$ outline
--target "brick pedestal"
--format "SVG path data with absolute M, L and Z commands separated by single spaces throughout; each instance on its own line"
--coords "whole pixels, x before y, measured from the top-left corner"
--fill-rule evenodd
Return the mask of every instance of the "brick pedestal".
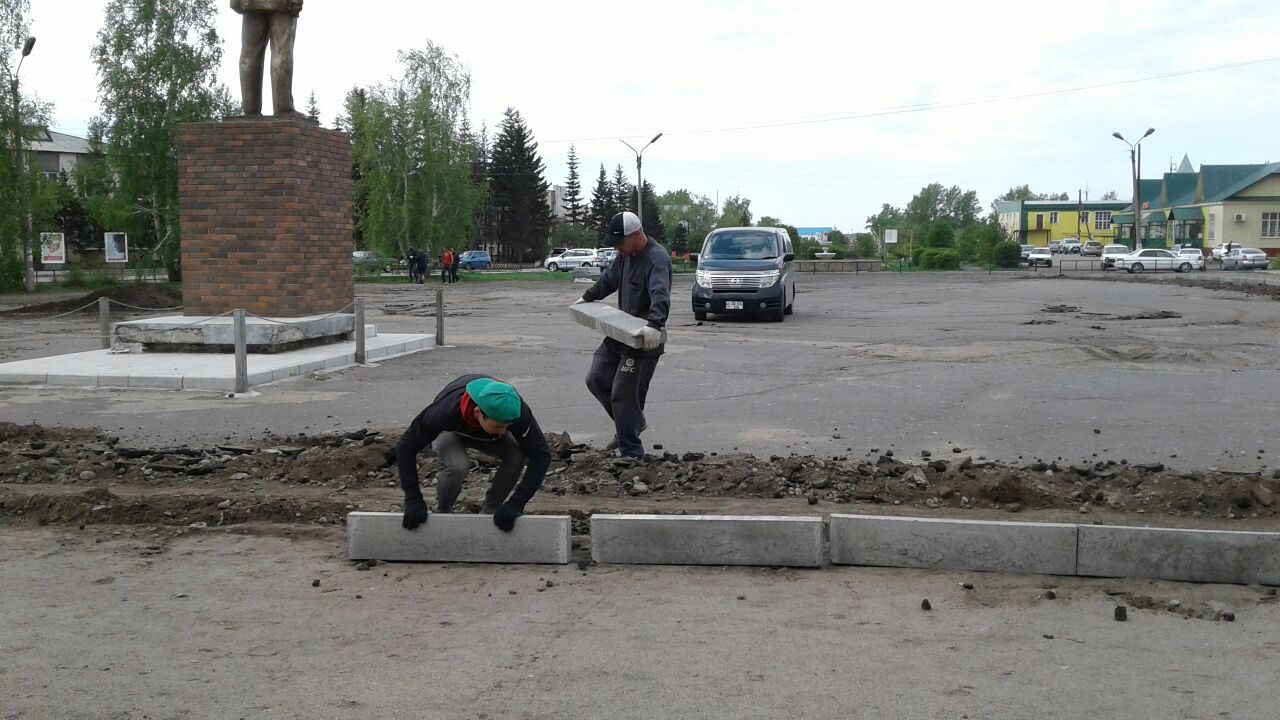
M 268 317 L 290 317 L 335 312 L 353 300 L 352 186 L 349 136 L 298 118 L 256 118 L 180 125 L 177 140 L 181 218 L 184 316 L 214 315 L 237 308 Z

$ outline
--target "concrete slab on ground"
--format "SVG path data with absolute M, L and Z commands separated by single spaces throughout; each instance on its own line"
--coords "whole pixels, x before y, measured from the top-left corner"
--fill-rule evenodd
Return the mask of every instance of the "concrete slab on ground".
M 1280 585 L 1280 533 L 1081 525 L 1079 539 L 1078 574 L 1083 576 L 1148 578 L 1198 582 Z
M 571 548 L 571 524 L 569 516 L 522 516 L 509 534 L 498 529 L 490 515 L 458 515 L 438 513 L 431 514 L 426 523 L 413 530 L 404 530 L 400 513 L 372 512 L 352 512 L 347 515 L 348 558 L 355 560 L 371 559 L 401 561 L 560 564 L 569 563 Z
M 235 386 L 235 355 L 223 353 L 115 353 L 105 350 L 96 350 L 0 364 L 0 384 L 24 384 L 79 387 L 99 387 L 233 391 Z M 355 361 L 355 342 L 348 341 L 287 352 L 267 354 L 248 354 L 249 385 L 257 386 L 296 376 L 353 365 Z M 429 334 L 386 334 L 366 339 L 366 360 L 378 361 L 431 349 L 436 336 Z
M 591 542 L 593 559 L 600 563 L 674 565 L 723 565 L 817 567 L 822 564 L 822 539 L 824 523 L 820 517 L 621 515 L 594 514 L 591 518 Z
M 145 344 L 234 346 L 234 320 L 232 316 L 189 316 L 177 315 L 114 323 L 112 333 L 117 342 Z M 247 317 L 245 322 L 247 344 L 251 347 L 270 347 L 344 335 L 355 332 L 354 314 L 328 314 L 288 318 Z
M 830 557 L 833 564 L 863 565 L 971 571 L 1075 575 L 1078 526 L 1067 524 L 987 521 L 832 514 L 830 520 Z

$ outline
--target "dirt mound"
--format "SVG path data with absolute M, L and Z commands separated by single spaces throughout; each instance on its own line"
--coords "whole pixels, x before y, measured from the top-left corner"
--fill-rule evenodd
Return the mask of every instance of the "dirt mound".
M 732 500 L 802 498 L 813 504 L 889 504 L 930 509 L 1022 511 L 1052 509 L 1224 518 L 1275 518 L 1280 481 L 1258 472 L 1172 471 L 1161 465 L 1106 461 L 1070 463 L 1035 461 L 1021 466 L 994 462 L 956 452 L 944 458 L 903 458 L 873 449 L 861 457 L 775 456 L 765 459 L 746 454 L 664 453 L 637 464 L 617 459 L 610 453 L 576 443 L 566 434 L 547 435 L 553 458 L 542 492 L 543 497 L 579 497 L 608 506 L 609 499 L 676 501 L 707 498 Z M 0 423 L 0 517 L 44 522 L 147 523 L 182 525 L 193 523 L 296 522 L 339 524 L 346 511 L 358 508 L 391 509 L 400 499 L 393 450 L 398 434 L 367 430 L 317 436 L 268 436 L 249 442 L 208 447 L 129 447 L 107 434 L 90 430 L 47 428 Z M 471 501 L 482 496 L 495 463 L 477 454 L 466 490 Z M 440 464 L 426 452 L 418 460 L 428 498 Z
M 148 310 L 173 308 L 183 305 L 181 286 L 155 283 L 127 285 L 91 292 L 78 298 L 25 306 L 0 312 L 0 315 L 15 316 L 53 314 L 70 312 L 97 301 L 101 297 L 106 297 L 118 303 Z M 97 312 L 96 305 L 82 309 L 83 314 L 93 314 Z M 131 309 L 113 306 L 113 312 Z

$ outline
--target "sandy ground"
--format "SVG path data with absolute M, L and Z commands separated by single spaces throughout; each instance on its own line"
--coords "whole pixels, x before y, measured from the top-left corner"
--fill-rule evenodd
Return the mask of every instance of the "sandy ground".
M 343 560 L 340 533 L 284 528 L 259 536 L 204 531 L 169 540 L 140 526 L 136 532 L 23 530 L 0 534 L 0 718 L 120 719 L 275 718 L 779 718 L 1222 718 L 1263 720 L 1274 717 L 1275 672 L 1280 649 L 1280 606 L 1260 588 L 845 568 L 808 571 L 705 568 L 379 565 L 362 573 Z M 1194 620 L 1167 609 L 1170 603 L 1235 614 L 1235 621 Z M 1128 606 L 1128 622 L 1113 620 L 1116 605 Z

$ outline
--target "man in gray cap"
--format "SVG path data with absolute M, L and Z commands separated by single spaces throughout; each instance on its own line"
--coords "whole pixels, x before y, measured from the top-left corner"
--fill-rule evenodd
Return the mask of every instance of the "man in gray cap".
M 599 279 L 577 302 L 593 302 L 618 292 L 618 308 L 633 316 L 647 320 L 648 326 L 641 333 L 643 349 L 636 349 L 606 337 L 595 353 L 586 381 L 588 389 L 614 421 L 616 433 L 608 448 L 616 449 L 620 458 L 642 459 L 644 451 L 639 435 L 646 427 L 644 409 L 649 385 L 663 351 L 662 334 L 669 314 L 672 267 L 667 249 L 645 235 L 640 219 L 632 212 L 623 212 L 614 216 L 609 224 L 606 242 L 617 248 L 619 255 Z

